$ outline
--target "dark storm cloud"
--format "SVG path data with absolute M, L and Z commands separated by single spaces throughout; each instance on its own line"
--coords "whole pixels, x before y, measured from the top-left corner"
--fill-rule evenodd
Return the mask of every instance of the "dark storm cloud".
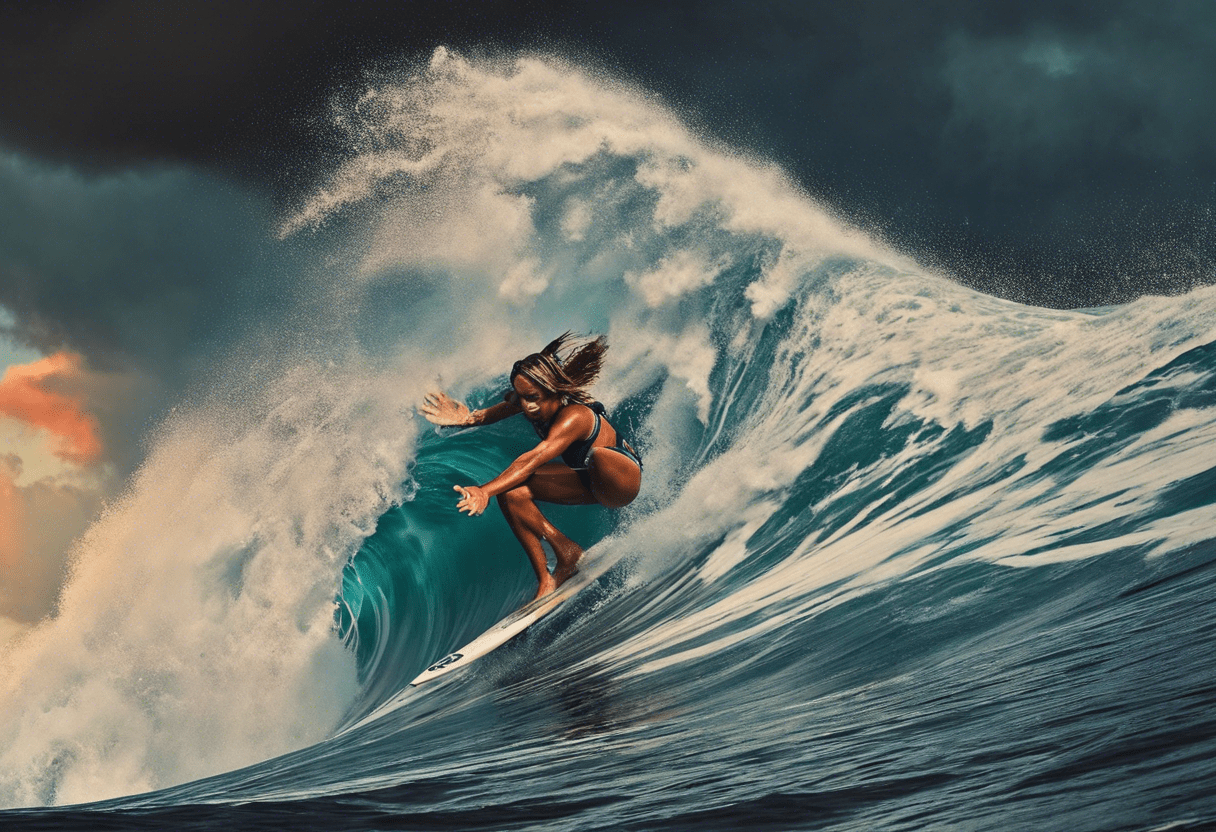
M 1216 71 L 1216 9 L 1210 5 L 1177 3 L 1152 7 L 1124 4 L 1117 13 L 1084 27 L 1025 26 L 1015 31 L 977 35 L 959 30 L 945 42 L 941 77 L 950 97 L 950 109 L 938 155 L 957 162 L 939 167 L 959 191 L 987 192 L 999 219 L 1006 215 L 1012 230 L 1038 240 L 1079 261 L 1091 255 L 1109 282 L 1124 277 L 1128 289 L 1178 290 L 1196 282 L 1212 282 L 1216 250 L 1210 229 L 1216 173 L 1216 112 L 1204 91 Z M 1023 217 L 1007 209 L 1023 208 Z
M 1041 265 L 1082 274 L 1106 293 L 1089 289 L 1089 300 L 1123 299 L 1143 291 L 1178 291 L 1215 278 L 1216 242 L 1211 233 L 1211 213 L 1216 196 L 1216 113 L 1205 90 L 1216 71 L 1216 7 L 1206 3 L 1141 4 L 1124 3 L 1083 24 L 1057 25 L 1029 20 L 1008 31 L 951 33 L 942 47 L 941 79 L 949 94 L 950 110 L 937 153 L 943 178 L 978 207 L 985 196 L 990 204 L 983 228 L 1005 222 L 1009 250 L 1020 251 L 1037 244 Z
M 6 136 L 28 148 L 54 153 L 62 148 L 79 148 L 124 156 L 172 151 L 177 146 L 197 153 L 208 141 L 220 141 L 234 114 L 248 111 L 276 78 L 284 56 L 308 47 L 317 32 L 295 25 L 294 7 L 306 11 L 317 3 L 260 2 L 156 3 L 127 1 L 122 2 L 8 4 L 0 31 L 4 49 L 0 88 L 0 123 Z
M 335 137 L 317 125 L 330 93 L 379 63 L 422 58 L 437 45 L 553 49 L 599 65 L 658 91 L 708 133 L 778 160 L 813 192 L 847 216 L 974 286 L 1032 302 L 1075 305 L 1124 300 L 1144 292 L 1175 291 L 1213 280 L 1216 246 L 1210 228 L 1216 177 L 1213 113 L 1205 85 L 1216 69 L 1216 7 L 1205 0 L 1158 2 L 886 0 L 745 3 L 729 0 L 649 4 L 589 2 L 442 2 L 160 3 L 129 0 L 97 4 L 9 4 L 0 23 L 5 73 L 0 81 L 0 137 L 24 149 L 79 161 L 196 160 L 267 183 L 287 202 L 312 184 Z
M 1128 299 L 1144 292 L 1178 291 L 1213 279 L 1216 245 L 1209 227 L 1214 200 L 1213 109 L 1204 91 L 1216 68 L 1216 8 L 1207 3 L 931 2 L 913 4 L 886 0 L 856 4 L 769 3 L 754 11 L 737 3 L 665 4 L 625 39 L 668 93 L 689 103 L 703 123 L 780 160 L 811 190 L 850 217 L 925 260 L 943 266 L 972 285 L 1030 302 L 1077 306 Z
M 107 2 L 36 2 L 7 4 L 0 8 L 0 141 L 49 156 L 63 155 L 78 161 L 125 163 L 133 160 L 189 160 L 261 166 L 261 174 L 274 179 L 286 156 L 307 154 L 311 116 L 334 85 L 359 76 L 367 64 L 383 56 L 429 52 L 441 41 L 496 40 L 495 31 L 541 30 L 551 4 L 505 0 L 453 0 L 418 2 L 353 2 L 334 0 L 111 0 Z
M 1189 163 L 1209 159 L 1216 148 L 1216 111 L 1204 91 L 1216 72 L 1216 6 L 1164 5 L 1151 15 L 1130 7 L 1114 19 L 1099 22 L 1092 30 L 1070 31 L 1035 25 L 1030 30 L 979 37 L 960 30 L 946 40 L 942 76 L 951 100 L 951 123 L 965 133 L 981 137 L 986 164 L 1009 171 L 1022 171 L 1043 177 L 1068 176 L 1075 160 L 1090 156 L 1124 160 L 1127 164 L 1156 166 L 1163 177 L 1186 177 Z
M 14 155 L 0 155 L 0 303 L 17 317 L 15 335 L 45 352 L 65 347 L 86 352 L 99 369 L 110 369 L 134 357 L 146 368 L 169 370 L 178 357 L 212 336 L 217 325 L 269 300 L 260 294 L 274 270 L 262 258 L 260 242 L 271 237 L 267 214 L 246 196 L 207 176 L 171 170 L 83 175 L 68 168 L 33 162 Z

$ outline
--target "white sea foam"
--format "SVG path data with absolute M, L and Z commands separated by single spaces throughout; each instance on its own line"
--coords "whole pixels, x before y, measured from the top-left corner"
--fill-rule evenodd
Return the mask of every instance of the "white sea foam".
M 653 672 L 786 626 L 804 616 L 821 612 L 886 582 L 907 578 L 954 550 L 963 554 L 953 564 L 977 559 L 1013 566 L 1034 566 L 1102 555 L 1126 547 L 1141 547 L 1147 556 L 1166 554 L 1210 538 L 1216 519 L 1216 507 L 1209 505 L 1147 520 L 1093 541 L 1069 542 L 1074 535 L 1150 511 L 1162 489 L 1212 468 L 1216 426 L 1207 410 L 1180 411 L 1067 482 L 1039 471 L 1071 446 L 1071 439 L 1044 441 L 1044 430 L 1057 420 L 1089 413 L 1158 367 L 1209 339 L 1216 328 L 1216 289 L 1203 289 L 1183 298 L 1151 298 L 1094 313 L 1039 310 L 1002 302 L 916 274 L 894 275 L 860 270 L 842 301 L 807 316 L 788 338 L 784 352 L 807 357 L 797 365 L 778 369 L 755 418 L 728 451 L 704 467 L 661 514 L 634 525 L 615 546 L 691 554 L 720 538 L 694 579 L 705 582 L 724 580 L 753 553 L 745 543 L 754 531 L 780 508 L 795 477 L 813 464 L 842 420 L 818 421 L 846 395 L 875 380 L 909 384 L 888 425 L 913 416 L 970 429 L 990 419 L 995 425 L 984 443 L 910 498 L 879 510 L 863 504 L 856 515 L 832 534 L 813 533 L 795 546 L 789 557 L 725 597 L 640 633 L 595 661 L 616 660 L 634 673 Z M 835 501 L 864 486 L 881 482 L 880 494 L 895 487 L 924 448 L 909 448 L 854 475 L 828 498 Z M 672 580 L 672 561 L 639 561 L 635 582 Z M 961 494 L 1019 456 L 1026 462 L 1019 472 Z M 1188 377 L 1178 374 L 1170 383 L 1182 388 Z

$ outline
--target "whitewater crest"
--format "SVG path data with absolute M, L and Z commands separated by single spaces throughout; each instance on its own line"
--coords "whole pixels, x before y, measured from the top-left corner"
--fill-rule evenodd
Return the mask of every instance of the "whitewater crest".
M 336 212 L 376 198 L 374 208 L 381 218 L 364 267 L 371 272 L 398 258 L 413 263 L 478 264 L 496 276 L 500 296 L 514 301 L 542 294 L 561 275 L 538 241 L 537 198 L 526 186 L 531 183 L 574 184 L 594 174 L 590 167 L 612 160 L 630 160 L 631 176 L 605 179 L 600 190 L 569 188 L 552 218 L 567 243 L 585 242 L 607 222 L 625 249 L 644 245 L 619 223 L 630 183 L 647 192 L 650 204 L 643 209 L 654 236 L 670 235 L 677 228 L 708 224 L 739 237 L 762 236 L 782 242 L 747 292 L 756 315 L 767 318 L 788 299 L 800 276 L 831 255 L 902 262 L 861 233 L 834 220 L 778 168 L 697 138 L 656 100 L 618 81 L 587 74 L 557 58 L 530 57 L 477 65 L 440 46 L 425 67 L 400 79 L 371 85 L 352 104 L 338 107 L 332 123 L 346 135 L 351 154 L 309 200 L 280 226 L 281 236 L 319 225 Z M 673 248 L 669 258 L 647 264 L 646 273 L 634 275 L 647 305 L 654 308 L 708 284 L 729 268 L 736 252 Z

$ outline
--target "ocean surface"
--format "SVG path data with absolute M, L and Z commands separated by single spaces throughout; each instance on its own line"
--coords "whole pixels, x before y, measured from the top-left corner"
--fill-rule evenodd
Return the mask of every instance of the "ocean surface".
M 16 829 L 707 830 L 1172 830 L 1216 828 L 1216 290 L 1074 312 L 1034 308 L 970 291 L 839 222 L 770 163 L 699 138 L 663 100 L 550 56 L 475 61 L 438 49 L 428 65 L 374 78 L 336 99 L 330 125 L 343 150 L 265 246 L 312 246 L 315 268 L 299 275 L 297 309 L 234 357 L 223 391 L 183 402 L 153 435 L 146 464 L 80 543 L 58 614 L 6 649 L 0 699 L 0 827 Z M 511 363 L 567 329 L 608 335 L 608 367 L 594 391 L 645 458 L 643 493 L 629 508 L 553 507 L 550 519 L 585 547 L 594 583 L 506 647 L 431 686 L 408 688 L 412 677 L 531 597 L 535 577 L 496 508 L 475 519 L 457 513 L 452 485 L 487 481 L 535 440 L 522 418 L 475 430 L 434 429 L 412 410 L 426 390 L 441 387 L 479 407 L 499 397 Z

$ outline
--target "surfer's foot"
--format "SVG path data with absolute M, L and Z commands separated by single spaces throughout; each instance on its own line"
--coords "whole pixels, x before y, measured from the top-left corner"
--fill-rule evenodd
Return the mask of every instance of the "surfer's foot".
M 533 601 L 553 592 L 557 587 L 558 583 L 553 575 L 546 573 L 544 577 L 540 579 L 538 590 L 533 599 Z

